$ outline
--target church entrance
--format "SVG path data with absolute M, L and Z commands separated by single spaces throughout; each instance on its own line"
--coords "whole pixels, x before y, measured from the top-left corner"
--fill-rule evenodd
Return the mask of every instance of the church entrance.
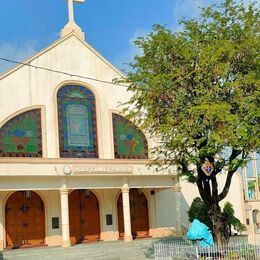
M 44 245 L 45 233 L 45 217 L 44 204 L 41 198 L 35 192 L 31 191 L 18 191 L 13 194 L 8 198 L 5 209 L 5 215 L 6 237 L 6 247 L 11 248 L 18 248 L 24 246 L 37 246 Z
M 129 195 L 130 199 L 130 208 L 131 222 L 131 226 L 132 234 L 133 238 L 138 238 L 147 237 L 149 234 L 149 229 L 148 210 L 148 206 L 146 197 L 140 189 L 130 189 Z M 119 239 L 120 238 L 121 240 L 124 236 L 124 226 L 123 211 L 122 192 L 119 196 L 117 203 L 118 215 Z
M 100 224 L 99 207 L 99 203 L 97 198 L 94 193 L 89 190 L 75 190 L 69 194 L 69 213 L 70 229 L 70 233 L 71 243 L 73 244 L 85 242 L 91 242 L 98 241 L 100 237 Z

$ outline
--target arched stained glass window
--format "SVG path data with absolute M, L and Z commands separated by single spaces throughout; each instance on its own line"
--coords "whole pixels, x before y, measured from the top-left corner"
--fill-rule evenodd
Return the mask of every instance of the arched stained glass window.
M 41 120 L 41 113 L 40 109 L 35 109 L 21 114 L 15 117 L 10 120 L 0 128 L 0 157 L 42 157 L 42 143 Z
M 95 102 L 95 98 L 92 92 L 88 89 L 84 87 L 80 86 L 73 85 L 69 85 L 61 88 L 58 92 L 58 107 L 59 129 L 60 153 L 60 157 L 67 158 L 98 158 L 97 140 L 96 117 Z
M 115 158 L 124 159 L 148 159 L 148 148 L 147 141 L 143 133 L 132 123 L 126 119 L 119 115 L 113 114 L 113 124 L 114 142 L 114 146 Z

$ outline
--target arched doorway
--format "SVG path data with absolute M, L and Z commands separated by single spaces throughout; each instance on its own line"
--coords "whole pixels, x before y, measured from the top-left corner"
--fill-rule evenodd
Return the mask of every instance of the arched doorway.
M 75 190 L 69 194 L 69 210 L 70 232 L 71 244 L 86 242 L 98 241 L 100 237 L 100 224 L 99 207 L 99 203 L 97 198 L 94 193 L 89 190 Z
M 19 191 L 14 193 L 8 198 L 5 209 L 5 215 L 6 237 L 6 247 L 14 248 L 18 248 L 22 246 L 37 246 L 44 245 L 45 233 L 45 215 L 44 204 L 41 198 L 35 192 L 31 191 Z
M 130 199 L 130 206 L 131 222 L 131 226 L 132 234 L 133 238 L 137 238 L 146 237 L 149 235 L 149 226 L 148 209 L 148 205 L 147 200 L 143 192 L 139 189 L 130 189 L 129 195 Z M 121 193 L 118 198 L 117 205 L 118 215 L 118 219 L 119 237 L 122 238 L 124 237 L 124 223 L 123 212 L 122 193 Z

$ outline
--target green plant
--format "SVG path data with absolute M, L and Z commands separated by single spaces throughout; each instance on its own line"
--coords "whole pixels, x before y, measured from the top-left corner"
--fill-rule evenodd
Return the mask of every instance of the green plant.
M 253 191 L 255 191 L 255 181 L 254 180 L 250 180 L 249 182 L 248 180 L 248 189 L 249 189 Z
M 145 37 L 138 38 L 134 43 L 141 49 L 140 54 L 136 56 L 127 77 L 118 81 L 129 84 L 128 90 L 133 94 L 130 101 L 126 103 L 124 111 L 127 117 L 136 123 L 152 137 L 156 137 L 157 145 L 151 151 L 153 165 L 160 169 L 174 166 L 178 172 L 179 176 L 185 176 L 189 182 L 196 183 L 201 197 L 207 209 L 207 213 L 213 224 L 213 230 L 217 244 L 227 243 L 230 233 L 226 216 L 221 211 L 219 204 L 227 195 L 234 175 L 238 168 L 245 166 L 248 161 L 250 152 L 258 150 L 260 145 L 259 110 L 260 62 L 259 58 L 260 48 L 259 32 L 260 16 L 259 9 L 252 3 L 248 5 L 232 0 L 226 0 L 218 5 L 202 9 L 201 15 L 198 19 L 186 20 L 181 21 L 182 28 L 179 32 L 174 32 L 160 25 L 154 26 L 154 30 Z M 227 175 L 223 189 L 219 190 L 217 177 L 224 169 Z M 212 164 L 212 171 L 209 177 L 204 172 L 202 167 L 207 160 Z
M 256 259 L 256 252 L 255 248 L 251 248 L 247 249 L 243 249 L 241 252 L 241 256 L 245 259 L 249 259 L 252 260 Z
M 233 228 L 239 232 L 245 231 L 246 230 L 246 226 L 245 225 L 241 223 L 239 219 L 235 217 L 234 213 L 235 213 L 233 206 L 230 202 L 226 202 L 224 205 L 223 212 L 226 216 L 228 223 L 228 224 L 230 228 L 230 234 L 231 232 L 231 226 L 233 226 Z
M 191 222 L 195 219 L 197 219 L 203 223 L 207 226 L 208 226 L 211 231 L 213 230 L 213 224 L 209 217 L 207 213 L 207 209 L 206 209 L 205 205 L 201 199 L 202 198 L 196 197 L 193 201 L 188 211 L 189 221 Z

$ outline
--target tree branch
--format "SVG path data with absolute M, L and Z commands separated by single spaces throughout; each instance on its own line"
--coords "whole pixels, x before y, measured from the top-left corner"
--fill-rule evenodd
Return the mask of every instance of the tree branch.
M 232 178 L 234 173 L 237 169 L 238 167 L 231 170 L 228 170 L 227 176 L 226 180 L 225 185 L 222 191 L 219 195 L 217 199 L 218 202 L 222 200 L 227 196 L 231 183 Z M 232 161 L 238 156 L 240 155 L 242 151 L 240 150 L 233 149 L 229 159 L 229 165 L 231 165 Z
M 197 168 L 198 178 L 196 183 L 197 183 L 198 188 L 200 195 L 202 199 L 205 203 L 210 203 L 211 199 L 211 192 L 209 182 L 206 177 L 204 173 L 201 169 L 201 168 L 197 163 Z
M 202 182 L 202 179 L 200 178 L 198 178 L 197 183 L 196 181 L 200 195 L 203 201 L 206 201 L 207 197 L 206 199 L 206 196 Z
M 211 178 L 212 188 L 212 194 L 213 198 L 216 198 L 217 200 L 218 194 L 218 186 L 216 178 L 216 174 L 212 174 Z
M 217 200 L 218 202 L 222 200 L 227 196 L 231 183 L 232 177 L 234 173 L 235 172 L 229 172 L 228 171 L 226 180 L 225 185 L 221 193 L 217 196 Z

